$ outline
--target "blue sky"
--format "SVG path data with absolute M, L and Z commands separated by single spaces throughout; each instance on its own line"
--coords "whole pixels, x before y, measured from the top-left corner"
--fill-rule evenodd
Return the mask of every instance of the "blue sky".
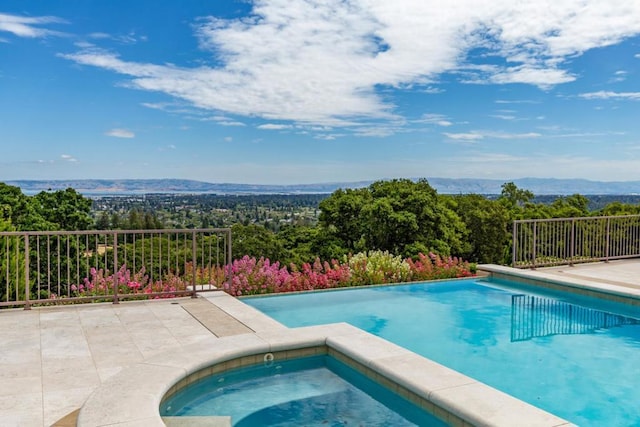
M 582 178 L 609 181 L 640 181 L 640 2 L 625 0 L 393 0 L 183 0 L 2 0 L 0 10 L 0 180 L 107 178 L 184 178 L 215 182 L 288 184 L 412 177 L 491 178 L 506 181 L 524 177 Z

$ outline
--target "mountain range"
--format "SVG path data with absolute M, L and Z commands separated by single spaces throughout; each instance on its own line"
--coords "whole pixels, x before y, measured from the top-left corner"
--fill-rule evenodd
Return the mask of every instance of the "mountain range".
M 200 193 L 223 194 L 317 194 L 331 193 L 340 188 L 359 188 L 369 186 L 373 181 L 338 182 L 307 184 L 279 185 L 261 184 L 215 183 L 182 179 L 83 179 L 81 180 L 23 180 L 5 181 L 6 184 L 19 187 L 23 192 L 33 194 L 41 191 L 58 190 L 72 188 L 85 195 L 116 195 L 158 193 Z M 620 181 L 610 182 L 579 179 L 530 178 L 512 179 L 518 188 L 529 190 L 536 195 L 568 195 L 572 194 L 593 195 L 640 195 L 640 181 Z M 430 185 L 442 194 L 467 194 L 471 193 L 489 195 L 501 193 L 501 186 L 509 180 L 488 179 L 450 178 L 427 178 Z

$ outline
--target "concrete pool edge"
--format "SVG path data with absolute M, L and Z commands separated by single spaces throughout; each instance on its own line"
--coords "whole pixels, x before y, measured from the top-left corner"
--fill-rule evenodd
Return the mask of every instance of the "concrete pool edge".
M 564 279 L 555 274 L 542 270 L 515 269 L 515 268 L 491 264 L 478 265 L 478 269 L 489 274 L 490 278 L 509 280 L 515 280 L 520 283 L 556 290 L 568 292 L 584 296 L 605 299 L 610 301 L 633 305 L 640 306 L 640 289 L 633 288 L 614 283 L 604 283 L 604 282 L 578 278 Z
M 285 352 L 308 348 L 326 347 L 329 353 L 342 359 L 354 361 L 365 370 L 366 374 L 388 386 L 395 384 L 424 400 L 426 410 L 456 426 L 482 425 L 487 426 L 572 426 L 569 422 L 380 338 L 345 323 L 289 329 L 284 327 L 256 310 L 229 296 L 217 296 L 209 300 L 236 312 L 250 328 L 256 332 L 222 338 L 205 339 L 185 347 L 156 356 L 131 366 L 108 380 L 91 394 L 83 406 L 78 417 L 77 426 L 165 426 L 158 410 L 162 400 L 171 389 L 198 380 L 197 372 L 204 376 L 209 366 L 228 363 L 231 368 L 242 358 L 258 361 L 267 353 Z

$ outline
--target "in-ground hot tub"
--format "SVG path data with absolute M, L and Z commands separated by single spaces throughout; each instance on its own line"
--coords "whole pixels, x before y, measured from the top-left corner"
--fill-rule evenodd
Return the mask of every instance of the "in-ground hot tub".
M 239 427 L 278 426 L 332 426 L 355 425 L 380 426 L 426 426 L 443 427 L 447 424 L 379 383 L 364 375 L 353 367 L 327 354 L 286 360 L 274 360 L 273 353 L 266 353 L 263 363 L 225 371 L 202 378 L 166 398 L 161 405 L 160 411 L 162 416 L 215 417 L 228 416 L 230 425 Z

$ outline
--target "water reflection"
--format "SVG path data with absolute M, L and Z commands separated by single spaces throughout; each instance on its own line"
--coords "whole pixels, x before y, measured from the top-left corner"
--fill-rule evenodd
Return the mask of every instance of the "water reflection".
M 599 329 L 606 329 L 624 325 L 635 325 L 640 324 L 640 320 L 624 316 L 588 308 L 549 298 L 518 294 L 512 296 L 511 329 L 511 342 L 531 340 L 532 338 L 556 335 L 587 334 Z

